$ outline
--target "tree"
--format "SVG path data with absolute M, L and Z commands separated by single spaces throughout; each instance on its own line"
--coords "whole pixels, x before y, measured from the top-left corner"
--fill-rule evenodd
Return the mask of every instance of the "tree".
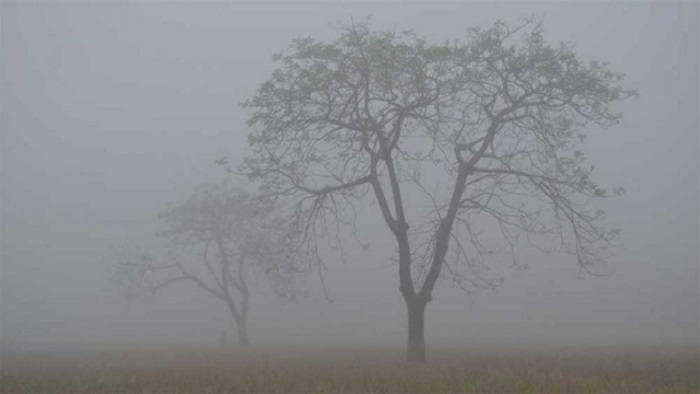
M 224 303 L 234 321 L 239 345 L 246 348 L 249 344 L 247 325 L 250 303 L 250 276 L 254 273 L 264 276 L 278 295 L 293 299 L 300 293 L 294 285 L 294 275 L 301 271 L 295 266 L 284 219 L 273 216 L 274 208 L 272 204 L 256 198 L 241 190 L 224 183 L 204 186 L 182 204 L 173 206 L 158 215 L 165 227 L 160 234 L 169 242 L 169 255 L 167 263 L 159 263 L 149 254 L 126 252 L 120 253 L 118 266 L 122 276 L 127 278 L 130 296 L 154 295 L 161 289 L 179 283 L 190 283 Z
M 582 271 L 595 274 L 594 265 L 609 257 L 609 244 L 618 231 L 602 226 L 603 212 L 589 207 L 591 199 L 620 194 L 622 189 L 604 190 L 591 181 L 592 170 L 580 148 L 586 125 L 592 123 L 604 128 L 618 123 L 622 115 L 613 111 L 610 104 L 637 94 L 618 85 L 624 76 L 610 71 L 607 63 L 580 61 L 570 44 L 549 45 L 543 38 L 540 21 L 529 18 L 515 28 L 499 21 L 489 29 L 468 29 L 466 40 L 433 45 L 412 32 L 373 31 L 368 23 L 339 27 L 341 37 L 327 44 L 309 38 L 295 39 L 286 51 L 274 56 L 279 66 L 243 107 L 251 111 L 249 143 L 253 151 L 241 167 L 266 195 L 290 198 L 295 202 L 295 219 L 309 229 L 328 228 L 328 221 L 352 221 L 353 203 L 371 193 L 381 214 L 397 245 L 399 289 L 408 308 L 408 360 L 425 360 L 424 313 L 438 279 L 446 276 L 462 287 L 493 283 L 481 274 L 486 256 L 495 251 L 485 246 L 480 229 L 495 228 L 514 261 L 518 235 L 523 234 L 547 247 L 556 236 L 558 246 L 575 256 Z

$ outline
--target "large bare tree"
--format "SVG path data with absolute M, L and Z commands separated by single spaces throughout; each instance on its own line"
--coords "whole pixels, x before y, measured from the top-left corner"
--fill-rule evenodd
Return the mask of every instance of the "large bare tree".
M 591 181 L 591 169 L 580 147 L 589 123 L 604 127 L 616 124 L 622 116 L 611 109 L 611 104 L 636 94 L 619 86 L 622 76 L 609 70 L 607 63 L 581 61 L 569 44 L 550 45 L 544 41 L 539 20 L 529 19 L 512 28 L 500 21 L 488 29 L 470 28 L 464 40 L 432 45 L 412 32 L 374 31 L 368 23 L 339 26 L 340 38 L 327 44 L 309 38 L 297 39 L 274 59 L 280 64 L 255 95 L 242 105 L 251 111 L 249 141 L 252 151 L 242 168 L 266 195 L 288 198 L 295 202 L 295 217 L 300 227 L 314 233 L 319 226 L 327 231 L 330 224 L 352 220 L 353 203 L 371 193 L 397 245 L 399 289 L 408 308 L 408 359 L 425 361 L 424 312 L 439 277 L 449 277 L 462 287 L 491 283 L 481 274 L 485 255 L 493 251 L 481 240 L 481 227 L 496 228 L 507 250 L 513 252 L 519 234 L 543 238 L 541 246 L 551 245 L 554 237 L 558 246 L 575 256 L 582 270 L 594 273 L 593 266 L 608 257 L 608 245 L 618 230 L 608 230 L 600 223 L 604 213 L 589 206 L 590 199 L 622 193 L 620 188 L 608 192 Z
M 158 215 L 164 225 L 161 234 L 168 242 L 167 258 L 157 258 L 147 253 L 136 253 L 126 250 L 118 254 L 119 276 L 127 281 L 129 296 L 155 295 L 159 290 L 180 283 L 190 283 L 222 302 L 234 321 L 239 346 L 245 347 L 249 345 L 247 326 L 251 294 L 250 285 L 253 275 L 266 278 L 278 295 L 293 299 L 302 292 L 295 284 L 295 277 L 300 271 L 295 264 L 293 245 L 288 238 L 293 232 L 286 228 L 285 221 L 274 215 L 274 206 L 268 201 L 264 201 L 226 183 L 203 186 L 184 203 L 172 206 Z

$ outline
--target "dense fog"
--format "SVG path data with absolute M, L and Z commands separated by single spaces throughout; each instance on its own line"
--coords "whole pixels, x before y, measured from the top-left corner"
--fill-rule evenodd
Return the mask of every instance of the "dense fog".
M 186 199 L 200 184 L 227 180 L 251 192 L 256 189 L 245 177 L 229 174 L 214 161 L 225 156 L 236 167 L 247 152 L 248 112 L 238 104 L 252 96 L 275 68 L 272 56 L 300 36 L 329 42 L 339 36 L 335 24 L 371 18 L 373 29 L 412 30 L 434 43 L 463 37 L 467 27 L 488 27 L 500 19 L 512 24 L 531 15 L 543 18 L 544 35 L 549 42 L 570 41 L 581 58 L 609 62 L 612 70 L 626 74 L 622 86 L 639 91 L 639 96 L 615 104 L 615 110 L 625 114 L 620 124 L 604 130 L 589 124 L 585 149 L 599 185 L 626 189 L 623 196 L 593 202 L 608 213 L 607 223 L 622 230 L 615 256 L 609 259 L 602 277 L 581 276 L 574 257 L 564 254 L 544 254 L 523 244 L 517 258 L 530 268 L 514 268 L 507 253 L 492 261 L 492 275 L 506 278 L 500 287 L 467 292 L 439 280 L 426 313 L 426 341 L 429 346 L 697 346 L 700 339 L 699 232 L 699 9 L 696 2 L 529 3 L 435 2 L 334 3 L 310 2 L 205 3 L 173 2 L 3 2 L 1 17 L 1 152 L 0 337 L 3 348 L 22 348 L 129 344 L 166 345 L 191 344 L 216 346 L 223 330 L 234 336 L 232 317 L 216 300 L 187 283 L 164 288 L 153 299 L 126 301 L 123 289 L 115 281 L 115 250 L 126 246 L 144 251 L 162 249 L 158 213 Z M 277 297 L 264 280 L 252 281 L 249 333 L 251 345 L 349 345 L 402 347 L 406 340 L 406 308 L 399 292 L 394 240 L 369 196 L 358 203 L 358 237 L 367 247 L 360 246 L 344 229 L 345 262 L 338 252 L 324 246 L 326 300 L 317 268 L 299 282 L 309 295 L 292 301 Z

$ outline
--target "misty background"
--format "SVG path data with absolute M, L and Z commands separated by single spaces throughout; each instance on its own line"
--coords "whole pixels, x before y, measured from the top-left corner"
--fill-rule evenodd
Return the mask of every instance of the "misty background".
M 308 2 L 207 3 L 167 2 L 156 3 L 2 2 L 0 16 L 1 73 L 0 206 L 0 344 L 11 347 L 88 344 L 216 344 L 223 328 L 232 334 L 233 323 L 217 301 L 188 284 L 166 289 L 150 302 L 126 302 L 112 280 L 115 262 L 110 248 L 126 245 L 147 248 L 157 244 L 158 212 L 188 197 L 198 185 L 231 177 L 213 162 L 226 155 L 236 165 L 246 151 L 246 114 L 238 104 L 252 95 L 275 67 L 271 57 L 300 35 L 326 41 L 336 38 L 332 23 L 372 17 L 374 29 L 412 29 L 432 42 L 464 37 L 467 27 L 492 25 L 499 18 L 511 23 L 531 15 L 544 16 L 544 33 L 550 42 L 570 41 L 581 58 L 610 61 L 612 69 L 626 74 L 623 87 L 639 90 L 640 96 L 615 107 L 626 116 L 620 125 L 604 131 L 591 126 L 586 150 L 600 186 L 625 188 L 626 195 L 599 203 L 607 212 L 609 225 L 622 228 L 617 255 L 609 262 L 610 276 L 580 280 L 574 258 L 566 255 L 541 255 L 523 249 L 519 259 L 532 268 L 522 271 L 509 266 L 507 255 L 493 273 L 507 277 L 501 288 L 467 294 L 441 280 L 426 316 L 426 342 L 430 344 L 499 345 L 700 345 L 699 157 L 699 5 L 693 2 L 483 3 L 434 2 L 336 3 Z M 351 344 L 403 346 L 406 335 L 405 305 L 398 291 L 393 239 L 367 198 L 360 222 L 361 238 L 371 242 L 367 251 L 347 241 L 347 261 L 343 264 L 336 253 L 325 255 L 330 271 L 323 273 L 333 302 L 325 301 L 316 272 L 307 279 L 309 298 L 295 303 L 277 299 L 262 281 L 254 287 L 249 330 L 252 344 L 346 345 Z M 234 179 L 250 189 L 245 179 Z

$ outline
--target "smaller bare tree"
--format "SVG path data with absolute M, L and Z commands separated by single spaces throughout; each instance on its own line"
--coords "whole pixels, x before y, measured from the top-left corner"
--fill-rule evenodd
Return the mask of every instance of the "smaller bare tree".
M 118 276 L 126 287 L 127 297 L 154 296 L 161 289 L 180 283 L 190 283 L 224 303 L 234 321 L 239 345 L 246 348 L 249 344 L 247 325 L 251 298 L 250 281 L 253 275 L 266 278 L 277 295 L 293 300 L 303 293 L 296 285 L 296 275 L 303 271 L 296 266 L 293 251 L 284 219 L 274 215 L 274 207 L 272 203 L 255 198 L 244 191 L 224 183 L 204 186 L 182 204 L 172 206 L 158 215 L 165 228 L 158 234 L 166 239 L 168 247 L 167 259 L 159 259 L 150 254 L 123 250 L 117 254 Z

